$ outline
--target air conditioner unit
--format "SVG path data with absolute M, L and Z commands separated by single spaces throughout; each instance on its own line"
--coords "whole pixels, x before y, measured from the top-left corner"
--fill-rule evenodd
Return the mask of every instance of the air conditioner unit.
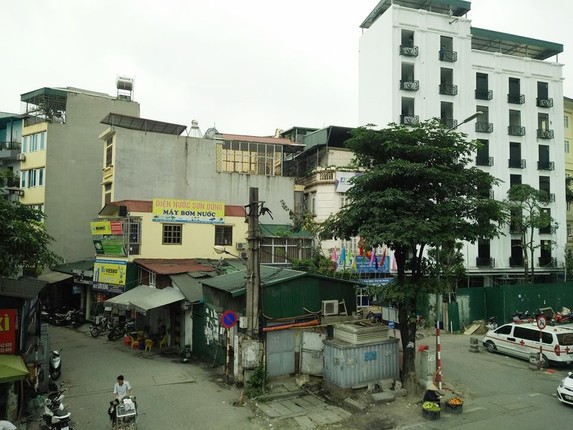
M 21 153 L 19 153 L 16 155 L 16 159 L 19 161 L 25 161 L 26 159 L 26 158 L 25 154 Z
M 237 242 L 236 245 L 236 249 L 239 250 L 245 250 L 247 247 L 247 243 L 241 242 Z
M 240 254 L 240 258 L 244 260 L 247 260 L 248 258 L 248 253 L 246 252 L 241 252 Z
M 323 300 L 322 303 L 322 315 L 325 316 L 334 315 L 338 315 L 338 300 Z

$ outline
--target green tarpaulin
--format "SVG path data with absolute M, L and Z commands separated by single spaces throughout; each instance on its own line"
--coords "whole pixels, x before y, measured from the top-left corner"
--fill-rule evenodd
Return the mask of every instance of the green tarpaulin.
M 28 371 L 21 357 L 13 355 L 0 355 L 0 383 L 10 382 L 24 379 L 28 373 Z

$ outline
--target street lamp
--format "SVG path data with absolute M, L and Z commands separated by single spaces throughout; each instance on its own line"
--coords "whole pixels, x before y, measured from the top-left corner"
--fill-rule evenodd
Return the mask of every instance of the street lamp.
M 218 254 L 227 254 L 235 257 L 240 258 L 240 257 L 226 250 L 226 249 L 224 246 L 216 245 L 214 247 L 213 245 L 213 250 Z
M 442 302 L 441 298 L 442 292 L 437 292 L 436 297 L 436 361 L 438 389 L 442 389 L 442 374 L 441 353 L 440 330 L 441 310 Z M 446 134 L 456 129 L 460 126 L 469 122 L 475 119 L 484 113 L 481 111 L 476 111 L 475 113 L 465 119 L 460 123 L 451 128 L 446 131 Z M 438 272 L 437 276 L 439 285 L 440 281 L 441 268 L 440 257 L 441 243 L 437 250 L 437 266 Z
M 483 114 L 483 112 L 481 111 L 477 111 L 477 112 L 473 114 L 467 118 L 462 121 L 462 122 L 447 130 L 446 133 L 447 133 L 456 129 L 460 126 L 471 121 L 475 119 L 479 116 Z

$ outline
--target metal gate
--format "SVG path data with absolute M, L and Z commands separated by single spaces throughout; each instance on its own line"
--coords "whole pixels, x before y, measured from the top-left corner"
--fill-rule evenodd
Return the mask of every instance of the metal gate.
M 266 344 L 267 376 L 271 377 L 294 374 L 295 370 L 295 338 L 293 330 L 279 330 L 281 331 L 268 332 Z

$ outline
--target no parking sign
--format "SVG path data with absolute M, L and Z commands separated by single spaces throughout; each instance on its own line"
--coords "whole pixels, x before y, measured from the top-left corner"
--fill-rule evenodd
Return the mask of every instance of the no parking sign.
M 223 313 L 221 317 L 221 322 L 222 326 L 228 329 L 232 328 L 237 322 L 238 318 L 236 313 L 232 310 L 228 310 L 224 312 Z

